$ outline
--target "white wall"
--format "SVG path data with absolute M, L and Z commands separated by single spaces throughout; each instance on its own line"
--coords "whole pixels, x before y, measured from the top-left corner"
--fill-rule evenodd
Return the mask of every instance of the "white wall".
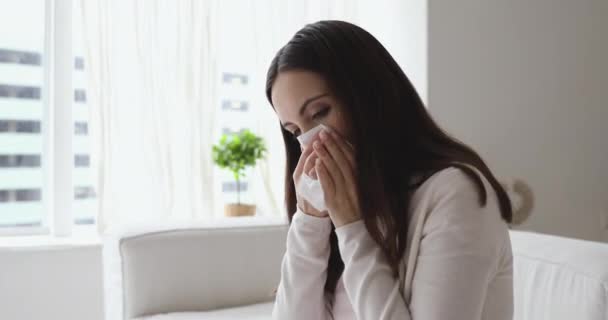
M 608 220 L 608 66 L 608 1 L 596 0 L 460 0 L 429 0 L 429 108 L 444 127 L 479 151 L 500 176 L 507 177 L 523 177 L 530 183 L 536 195 L 537 205 L 531 217 L 523 228 L 549 233 L 587 239 L 608 241 L 606 226 Z
M 50 248 L 46 247 L 38 248 L 0 249 L 0 319 L 17 320 L 103 320 L 103 298 L 101 246 L 84 246 L 73 248 Z
M 423 101 L 427 103 L 427 62 L 427 0 L 378 0 L 374 1 L 362 0 L 357 2 L 358 24 L 376 37 L 386 48 L 401 67 L 417 90 Z

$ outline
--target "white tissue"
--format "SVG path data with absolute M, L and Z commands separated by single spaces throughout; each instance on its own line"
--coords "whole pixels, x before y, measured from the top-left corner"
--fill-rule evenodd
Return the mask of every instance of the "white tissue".
M 309 176 L 308 176 L 306 172 L 303 172 L 296 187 L 296 190 L 299 195 L 308 202 L 316 209 L 320 211 L 325 211 L 327 208 L 325 203 L 323 190 L 320 181 Z M 330 128 L 322 124 L 321 124 L 301 135 L 297 138 L 301 145 L 305 146 L 311 143 L 318 133 L 323 130 L 330 132 Z
M 321 212 L 327 210 L 324 198 L 323 190 L 321 185 L 319 181 L 310 177 L 307 174 L 303 173 L 300 178 L 299 182 L 296 188 L 298 194 L 314 207 L 316 209 Z
M 297 137 L 297 139 L 301 145 L 305 146 L 309 144 L 312 142 L 314 137 L 323 130 L 326 130 L 327 132 L 331 132 L 330 128 L 322 124 L 319 124 L 319 125 L 313 128 L 301 135 Z

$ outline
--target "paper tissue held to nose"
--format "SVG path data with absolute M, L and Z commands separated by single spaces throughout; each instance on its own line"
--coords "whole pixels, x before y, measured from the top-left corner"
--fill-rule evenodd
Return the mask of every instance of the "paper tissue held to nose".
M 297 185 L 296 186 L 296 190 L 299 195 L 308 202 L 316 209 L 320 211 L 324 211 L 327 210 L 324 198 L 323 190 L 320 181 L 311 177 L 305 172 L 303 172 Z M 330 128 L 322 124 L 320 124 L 297 138 L 301 145 L 305 146 L 311 143 L 316 136 L 323 130 L 330 132 Z

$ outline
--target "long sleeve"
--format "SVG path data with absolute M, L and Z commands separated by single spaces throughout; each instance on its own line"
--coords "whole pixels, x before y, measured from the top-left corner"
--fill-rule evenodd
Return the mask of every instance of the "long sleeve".
M 447 169 L 433 178 L 432 185 L 425 190 L 421 201 L 430 201 L 428 218 L 424 226 L 413 277 L 410 303 L 407 305 L 399 291 L 399 280 L 393 276 L 384 254 L 372 238 L 361 220 L 336 229 L 341 255 L 345 263 L 344 286 L 359 320 L 401 320 L 405 319 L 420 320 L 467 320 L 482 319 L 489 314 L 488 319 L 508 319 L 509 310 L 505 307 L 492 317 L 492 310 L 484 310 L 487 288 L 497 272 L 500 257 L 509 241 L 507 227 L 500 217 L 493 190 L 486 185 L 488 197 L 486 207 L 480 207 L 476 187 L 463 173 L 456 169 Z M 509 288 L 505 288 L 504 305 L 509 305 L 508 295 Z M 508 281 L 501 284 L 507 287 Z
M 277 293 L 272 316 L 276 320 L 308 320 L 313 319 L 324 320 L 328 318 L 325 304 L 324 289 L 327 276 L 327 265 L 330 252 L 329 237 L 331 230 L 331 221 L 329 217 L 321 218 L 305 214 L 299 210 L 294 214 L 287 236 L 286 252 L 283 258 L 281 268 L 281 278 Z
M 392 271 L 382 250 L 370 236 L 362 220 L 360 220 L 336 229 L 341 256 L 345 265 L 342 277 L 347 294 L 358 320 L 407 320 L 411 319 L 408 309 L 399 290 L 399 279 L 394 277 Z

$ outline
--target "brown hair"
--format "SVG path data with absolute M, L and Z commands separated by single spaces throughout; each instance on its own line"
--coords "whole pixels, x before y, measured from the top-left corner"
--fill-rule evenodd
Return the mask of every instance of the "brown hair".
M 447 167 L 454 166 L 461 168 L 474 182 L 479 192 L 480 205 L 485 205 L 487 196 L 481 177 L 471 167 L 476 168 L 489 182 L 497 196 L 502 217 L 509 223 L 512 217 L 511 203 L 505 191 L 479 155 L 468 146 L 451 137 L 440 128 L 431 117 L 415 89 L 405 74 L 388 52 L 373 36 L 358 26 L 343 21 L 319 21 L 298 31 L 288 43 L 280 49 L 272 61 L 267 74 L 266 93 L 268 100 L 272 104 L 271 93 L 273 84 L 279 72 L 293 69 L 312 71 L 322 76 L 328 83 L 333 94 L 346 108 L 353 131 L 352 141 L 356 148 L 358 194 L 367 196 L 358 198 L 363 218 L 368 231 L 384 252 L 396 277 L 399 263 L 405 251 L 408 226 L 407 211 L 412 193 L 427 177 Z M 281 128 L 286 152 L 285 201 L 288 217 L 290 222 L 296 210 L 296 194 L 292 176 L 301 154 L 300 145 L 290 132 Z M 336 235 L 332 228 L 330 239 L 331 252 L 328 263 L 328 272 L 325 288 L 326 292 L 333 293 L 344 266 L 339 254 Z M 425 177 L 416 184 L 410 183 L 415 176 Z

